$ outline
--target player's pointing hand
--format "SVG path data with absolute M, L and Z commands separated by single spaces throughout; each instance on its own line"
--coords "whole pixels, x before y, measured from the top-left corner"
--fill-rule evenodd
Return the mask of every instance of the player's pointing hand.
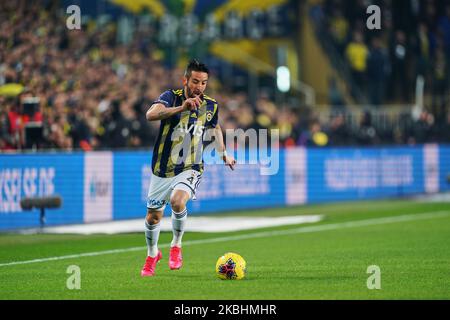
M 231 170 L 234 170 L 234 166 L 236 165 L 236 161 L 233 156 L 224 156 L 223 161 L 224 159 L 225 165 L 229 166 Z
M 193 98 L 189 98 L 185 100 L 183 104 L 184 110 L 195 110 L 201 106 L 202 102 L 200 98 L 199 97 L 195 97 Z

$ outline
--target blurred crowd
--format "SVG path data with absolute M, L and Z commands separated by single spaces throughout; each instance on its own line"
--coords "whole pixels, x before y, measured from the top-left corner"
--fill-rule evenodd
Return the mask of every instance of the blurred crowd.
M 36 2 L 4 0 L 0 2 L 0 150 L 21 150 L 30 148 L 72 150 L 92 150 L 134 148 L 149 148 L 154 144 L 160 123 L 146 121 L 145 114 L 151 104 L 164 90 L 181 87 L 182 68 L 167 69 L 161 60 L 160 54 L 150 41 L 146 30 L 140 30 L 129 44 L 123 45 L 117 42 L 115 23 L 108 23 L 100 27 L 93 21 L 88 22 L 81 30 L 67 30 L 65 22 L 65 15 L 57 1 Z M 450 142 L 450 115 L 441 123 L 437 124 L 432 113 L 425 112 L 415 121 L 409 116 L 389 129 L 376 127 L 369 112 L 363 113 L 356 126 L 349 122 L 349 115 L 343 113 L 333 114 L 325 120 L 314 113 L 312 108 L 287 105 L 277 105 L 265 93 L 260 93 L 256 103 L 252 105 L 246 93 L 225 91 L 212 74 L 207 93 L 220 103 L 220 121 L 223 129 L 280 129 L 281 146 L 288 147 L 299 145 L 313 146 L 393 144 L 398 143 Z
M 310 13 L 320 30 L 324 31 L 323 35 L 328 38 L 349 69 L 356 87 L 366 96 L 369 103 L 376 105 L 391 103 L 411 103 L 415 98 L 416 80 L 419 75 L 425 79 L 425 93 L 431 98 L 430 105 L 434 113 L 443 112 L 449 102 L 450 90 L 450 3 L 446 0 L 419 0 L 405 1 L 383 0 L 317 0 L 311 7 Z M 368 5 L 377 5 L 380 9 L 379 29 L 368 29 L 367 20 L 372 24 L 377 22 L 374 16 L 375 10 L 367 12 Z

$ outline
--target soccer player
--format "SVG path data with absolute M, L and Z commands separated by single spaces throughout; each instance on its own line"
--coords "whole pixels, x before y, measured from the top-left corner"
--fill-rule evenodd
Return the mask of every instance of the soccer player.
M 206 129 L 213 129 L 217 151 L 225 163 L 233 170 L 236 163 L 235 159 L 226 153 L 221 127 L 218 123 L 218 105 L 216 100 L 204 94 L 208 81 L 209 71 L 205 65 L 193 59 L 187 66 L 183 79 L 183 88 L 178 90 L 170 90 L 162 93 L 158 100 L 154 102 L 146 114 L 147 121 L 154 121 L 161 120 L 160 130 L 153 150 L 152 167 L 152 175 L 147 200 L 147 212 L 145 224 L 145 233 L 148 252 L 146 260 L 141 272 L 141 276 L 154 276 L 156 263 L 162 258 L 162 253 L 157 247 L 160 230 L 160 223 L 166 204 L 170 203 L 172 214 L 173 239 L 171 243 L 169 262 L 169 268 L 173 270 L 180 269 L 182 265 L 182 259 L 181 242 L 187 216 L 186 203 L 191 199 L 195 199 L 195 192 L 200 182 L 203 171 L 203 140 Z

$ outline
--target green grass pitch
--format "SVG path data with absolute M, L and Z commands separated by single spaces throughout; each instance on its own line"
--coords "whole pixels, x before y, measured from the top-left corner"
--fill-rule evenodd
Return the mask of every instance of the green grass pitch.
M 146 255 L 144 234 L 100 235 L 29 235 L 7 234 L 0 235 L 0 299 L 221 299 L 450 299 L 450 203 L 431 203 L 401 200 L 316 205 L 231 213 L 225 215 L 274 216 L 309 214 L 323 214 L 326 218 L 319 223 L 226 233 L 186 233 L 184 237 L 184 265 L 181 270 L 171 271 L 168 267 L 168 246 L 172 233 L 161 233 L 160 242 L 162 246 L 163 258 L 153 278 L 140 278 L 140 271 Z M 246 278 L 240 281 L 224 281 L 216 278 L 214 270 L 217 257 L 228 251 L 238 252 L 246 259 L 248 272 Z M 77 265 L 81 271 L 81 289 L 69 290 L 65 284 L 71 275 L 66 272 L 70 265 Z M 367 279 L 372 275 L 366 272 L 369 265 L 376 265 L 380 268 L 381 289 L 367 289 Z M 6 265 L 6 263 L 63 256 L 74 255 L 69 258 L 24 264 Z M 114 253 L 101 254 L 103 250 L 125 249 Z M 101 253 L 91 256 L 77 256 L 88 252 Z

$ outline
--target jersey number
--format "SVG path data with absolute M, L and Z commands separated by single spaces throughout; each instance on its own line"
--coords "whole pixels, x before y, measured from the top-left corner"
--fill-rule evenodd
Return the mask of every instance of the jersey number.
M 194 178 L 195 177 L 189 177 L 191 178 L 187 178 L 187 179 L 190 183 L 192 186 Z

